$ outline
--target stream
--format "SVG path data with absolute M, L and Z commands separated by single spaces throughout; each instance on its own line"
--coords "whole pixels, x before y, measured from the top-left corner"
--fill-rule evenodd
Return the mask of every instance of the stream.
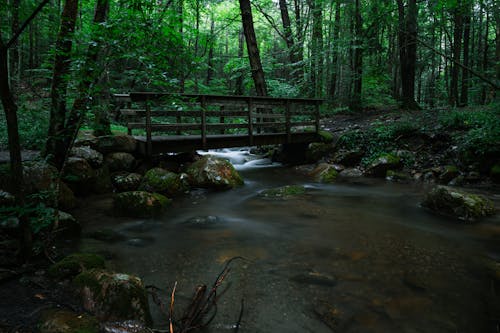
M 177 199 L 161 218 L 147 220 L 115 217 L 110 212 L 111 199 L 107 197 L 89 199 L 77 215 L 84 226 L 84 233 L 108 228 L 117 235 L 106 242 L 84 237 L 80 245 L 80 251 L 97 251 L 106 255 L 112 269 L 140 276 L 146 285 L 154 285 L 163 289 L 161 295 L 168 304 L 172 286 L 177 281 L 175 309 L 178 317 L 189 302 L 195 287 L 200 284 L 212 284 L 229 258 L 244 257 L 231 262 L 231 270 L 218 291 L 219 298 L 217 315 L 205 332 L 234 332 L 243 300 L 244 307 L 239 332 L 495 332 L 495 324 L 489 318 L 498 318 L 499 313 L 491 313 L 493 293 L 490 281 L 481 268 L 481 261 L 487 257 L 498 260 L 500 256 L 500 217 L 487 219 L 477 224 L 467 225 L 432 215 L 419 206 L 424 188 L 422 184 L 400 184 L 366 179 L 329 185 L 315 183 L 294 170 L 251 155 L 247 150 L 215 152 L 219 156 L 229 158 L 245 180 L 245 186 L 225 192 L 193 191 L 184 198 Z M 307 194 L 283 200 L 272 200 L 257 196 L 261 190 L 290 184 L 305 185 Z M 167 320 L 155 304 L 150 303 L 156 328 L 168 329 Z M 490 194 L 498 208 L 500 196 Z

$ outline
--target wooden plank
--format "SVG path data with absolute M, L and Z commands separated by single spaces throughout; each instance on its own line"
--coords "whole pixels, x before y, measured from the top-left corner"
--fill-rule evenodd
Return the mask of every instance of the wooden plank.
M 152 156 L 152 137 L 151 118 L 151 112 L 150 105 L 148 100 L 145 101 L 146 107 L 146 126 L 147 146 L 147 156 L 150 157 Z
M 250 97 L 247 101 L 248 124 L 248 142 L 250 146 L 253 146 L 254 142 L 253 137 L 253 123 L 252 119 L 253 109 L 253 99 L 251 98 Z
M 285 127 L 287 137 L 286 142 L 289 143 L 291 142 L 291 108 L 290 103 L 291 102 L 287 101 L 285 107 L 285 113 L 286 119 L 285 118 L 286 125 L 286 129 Z
M 206 101 L 204 96 L 202 96 L 201 99 L 202 115 L 201 119 L 202 123 L 201 130 L 202 142 L 204 149 L 206 146 L 206 138 L 207 134 L 206 121 Z

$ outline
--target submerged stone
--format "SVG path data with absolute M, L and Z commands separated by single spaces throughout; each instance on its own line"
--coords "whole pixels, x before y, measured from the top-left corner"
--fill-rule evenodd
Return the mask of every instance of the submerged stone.
M 187 170 L 187 175 L 192 186 L 197 187 L 209 188 L 219 190 L 224 190 L 233 188 L 237 186 L 243 185 L 244 181 L 230 162 L 224 159 L 206 155 L 189 166 Z
M 469 193 L 445 186 L 437 186 L 428 193 L 422 204 L 422 205 L 439 214 L 454 217 L 466 221 L 471 222 L 483 217 L 489 216 L 495 214 L 495 208 L 492 202 L 483 196 Z
M 288 185 L 282 187 L 274 188 L 265 190 L 259 193 L 259 196 L 268 199 L 286 199 L 297 196 L 303 195 L 306 193 L 306 189 L 304 186 L 296 185 Z
M 96 268 L 104 268 L 105 264 L 104 259 L 102 256 L 96 254 L 84 253 L 76 253 L 68 256 L 64 258 L 58 262 L 54 264 L 49 268 L 48 273 L 52 278 L 61 279 L 70 278 L 75 276 L 85 270 Z
M 116 213 L 122 215 L 128 215 L 136 217 L 151 217 L 162 213 L 167 206 L 171 203 L 171 200 L 161 194 L 155 193 L 151 193 L 144 191 L 133 191 L 129 192 L 125 192 L 117 194 L 113 197 L 114 208 Z
M 111 272 L 94 268 L 93 270 L 85 271 L 78 275 L 74 280 L 75 285 L 79 288 L 83 301 L 83 305 L 86 310 L 93 314 L 101 321 L 115 321 L 136 320 L 147 325 L 151 325 L 152 321 L 146 291 L 140 278 L 132 275 Z
M 306 273 L 300 274 L 293 276 L 290 280 L 300 284 L 314 285 L 325 286 L 334 286 L 338 283 L 335 277 L 327 275 L 317 272 L 308 272 Z
M 96 318 L 87 314 L 78 314 L 69 310 L 57 309 L 52 309 L 43 313 L 39 322 L 39 333 L 99 333 L 99 323 Z
M 210 216 L 199 216 L 193 217 L 182 223 L 185 225 L 191 228 L 208 229 L 217 227 L 221 225 L 222 219 L 216 216 Z

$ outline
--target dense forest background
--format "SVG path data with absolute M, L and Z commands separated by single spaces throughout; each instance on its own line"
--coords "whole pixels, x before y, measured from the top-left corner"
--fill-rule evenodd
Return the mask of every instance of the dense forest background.
M 495 0 L 386 1 L 338 0 L 256 0 L 252 1 L 196 0 L 119 1 L 101 0 L 55 0 L 33 1 L 7 0 L 0 3 L 2 49 L 6 50 L 11 91 L 19 110 L 21 141 L 26 148 L 42 148 L 49 133 L 57 131 L 48 124 L 67 122 L 65 114 L 74 121 L 79 118 L 75 109 L 85 111 L 84 123 L 102 133 L 109 132 L 107 118 L 112 106 L 112 94 L 131 91 L 156 91 L 222 94 L 318 97 L 328 101 L 323 112 L 402 107 L 410 109 L 486 104 L 494 102 L 500 79 L 500 10 Z M 251 76 L 260 69 L 250 65 L 242 22 L 242 12 L 250 7 L 265 83 L 257 91 Z M 40 5 L 41 10 L 12 44 L 7 44 Z M 0 146 L 7 146 L 6 127 L 2 116 Z

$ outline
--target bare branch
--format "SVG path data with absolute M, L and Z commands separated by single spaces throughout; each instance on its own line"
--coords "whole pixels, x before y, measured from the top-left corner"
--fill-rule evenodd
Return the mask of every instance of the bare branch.
M 8 49 L 15 43 L 21 34 L 26 28 L 30 23 L 50 0 L 43 0 L 33 12 L 30 16 L 23 24 L 19 29 L 7 43 L 5 46 Z

